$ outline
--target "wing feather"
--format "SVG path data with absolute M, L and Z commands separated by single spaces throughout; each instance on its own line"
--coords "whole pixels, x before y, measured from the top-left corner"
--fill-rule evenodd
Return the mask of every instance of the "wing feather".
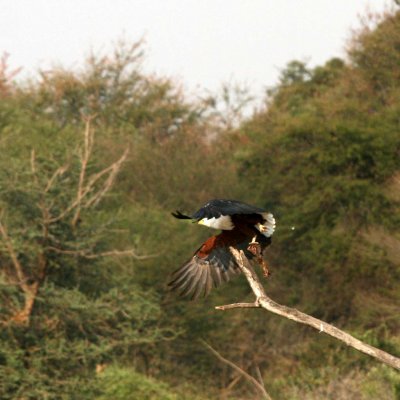
M 191 297 L 191 300 L 196 300 L 203 292 L 204 294 L 206 280 L 207 276 L 207 271 L 209 267 L 209 265 L 205 266 L 203 265 L 201 269 L 200 267 L 200 272 L 199 277 L 194 288 L 194 291 Z
M 230 280 L 231 276 L 241 272 L 240 270 L 228 248 L 229 247 L 219 247 L 212 250 L 208 256 L 204 258 L 199 257 L 197 253 L 186 263 L 172 274 L 170 282 L 168 284 L 171 290 L 178 292 L 182 296 L 190 296 L 193 301 L 202 296 L 207 296 L 213 287 L 215 288 Z
M 173 214 L 171 215 L 178 219 L 192 219 L 192 217 L 186 215 L 181 213 L 179 210 L 175 210 L 177 211 L 175 212 L 170 213 Z
M 198 267 L 192 258 L 191 260 L 173 273 L 171 277 L 171 280 L 169 284 L 172 288 L 173 287 L 177 285 L 183 280 L 188 277 L 189 274 L 195 270 Z
M 196 287 L 198 285 L 200 277 L 201 277 L 203 269 L 202 266 L 200 266 L 196 265 L 194 272 L 187 277 L 177 290 L 180 291 L 180 295 L 183 296 L 189 295 Z
M 207 268 L 207 279 L 206 279 L 204 295 L 206 298 L 210 292 L 213 286 L 213 282 L 212 275 L 211 270 L 212 272 L 212 268 L 210 267 L 211 268 Z
M 210 268 L 212 278 L 213 282 L 215 288 L 222 284 L 223 281 L 222 280 L 221 272 L 220 268 Z

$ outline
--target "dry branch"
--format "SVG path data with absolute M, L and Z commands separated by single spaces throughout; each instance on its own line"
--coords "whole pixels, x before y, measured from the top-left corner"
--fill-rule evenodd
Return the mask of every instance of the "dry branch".
M 91 259 L 114 256 L 121 257 L 131 257 L 137 260 L 144 260 L 157 257 L 159 256 L 159 254 L 141 255 L 137 254 L 134 249 L 116 250 L 116 249 L 104 252 L 94 253 L 90 250 L 75 250 L 63 249 L 52 246 L 47 246 L 46 249 L 60 254 L 66 254 L 75 256 L 79 256 L 84 258 Z
M 18 285 L 24 294 L 24 304 L 23 308 L 15 312 L 11 319 L 13 321 L 19 324 L 23 325 L 27 325 L 32 311 L 38 290 L 39 285 L 36 281 L 30 284 L 28 283 L 29 279 L 25 274 L 22 266 L 18 258 L 17 252 L 14 248 L 12 241 L 8 234 L 7 230 L 0 220 L 0 236 L 4 242 L 9 256 L 15 269 L 15 273 L 18 279 L 17 285 Z
M 11 240 L 9 237 L 6 229 L 0 220 L 0 233 L 2 237 L 15 270 L 16 275 L 18 278 L 19 283 L 21 287 L 24 291 L 28 291 L 27 278 L 24 273 L 23 269 L 19 261 L 15 250 Z
M 252 267 L 242 251 L 231 248 L 229 249 L 235 258 L 241 270 L 245 275 L 256 298 L 255 303 L 238 303 L 220 306 L 217 306 L 216 309 L 223 310 L 238 308 L 263 308 L 266 310 L 292 320 L 312 327 L 316 329 L 321 333 L 324 333 L 341 341 L 353 348 L 371 356 L 392 367 L 400 370 L 400 358 L 394 356 L 386 352 L 365 343 L 345 332 L 327 323 L 295 309 L 278 304 L 266 295 L 265 291 Z
M 93 137 L 94 133 L 90 125 L 91 119 L 87 118 L 85 122 L 84 139 L 84 145 L 81 156 L 81 166 L 77 191 L 77 199 L 76 197 L 77 204 L 74 216 L 72 222 L 72 226 L 75 226 L 78 219 L 79 219 L 81 206 L 81 200 L 83 196 L 84 188 L 84 183 L 86 172 L 87 167 L 92 150 L 93 146 Z
M 116 177 L 128 155 L 129 149 L 126 149 L 119 159 L 112 164 L 97 173 L 87 176 L 87 167 L 91 157 L 94 140 L 94 132 L 90 125 L 93 117 L 89 117 L 85 120 L 84 141 L 83 148 L 80 155 L 80 168 L 79 181 L 77 185 L 77 191 L 76 196 L 69 206 L 68 206 L 56 216 L 51 217 L 48 222 L 54 223 L 63 219 L 73 211 L 73 216 L 70 224 L 75 227 L 80 217 L 82 208 L 89 208 L 97 205 L 104 196 L 111 188 L 114 183 Z M 61 167 L 55 171 L 54 175 L 50 179 L 46 187 L 46 192 L 53 184 L 55 179 L 62 174 L 68 169 L 68 165 Z M 99 182 L 102 177 L 104 180 L 99 188 L 94 186 Z
M 206 342 L 203 339 L 202 342 L 204 345 L 206 347 L 220 360 L 228 365 L 234 369 L 247 379 L 250 383 L 260 391 L 265 399 L 270 400 L 272 400 L 268 393 L 267 392 L 263 384 L 259 382 L 240 367 L 225 358 L 218 352 Z

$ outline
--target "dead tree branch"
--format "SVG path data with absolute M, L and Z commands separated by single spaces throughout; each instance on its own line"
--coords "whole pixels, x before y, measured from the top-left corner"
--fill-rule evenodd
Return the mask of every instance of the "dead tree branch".
M 144 260 L 157 257 L 159 256 L 159 254 L 141 255 L 137 254 L 134 249 L 116 250 L 112 250 L 98 253 L 94 253 L 90 250 L 73 250 L 63 249 L 48 245 L 46 249 L 60 254 L 66 254 L 75 256 L 79 256 L 84 258 L 91 259 L 106 257 L 115 257 L 113 256 L 122 257 L 129 257 L 133 258 L 137 260 Z
M 245 377 L 250 383 L 260 391 L 264 398 L 268 400 L 272 400 L 272 399 L 267 392 L 263 384 L 259 382 L 240 367 L 225 358 L 211 346 L 206 342 L 204 340 L 200 340 L 206 348 L 210 350 L 218 359 L 231 367 L 235 370 L 241 375 Z
M 18 259 L 18 257 L 15 250 L 11 240 L 9 237 L 6 229 L 0 220 L 0 231 L 1 237 L 2 237 L 13 265 L 15 269 L 16 274 L 20 283 L 21 288 L 25 291 L 28 287 L 29 286 L 25 283 L 27 280 L 23 271 L 23 269 Z
M 322 333 L 324 333 L 341 341 L 357 350 L 369 355 L 394 368 L 400 370 L 400 359 L 386 352 L 367 344 L 347 333 L 327 323 L 295 309 L 278 304 L 266 295 L 265 291 L 252 267 L 242 251 L 231 248 L 230 250 L 237 262 L 241 270 L 246 277 L 252 290 L 256 297 L 255 303 L 238 303 L 220 306 L 217 306 L 216 309 L 223 310 L 238 308 L 247 308 L 252 307 L 257 308 L 261 308 L 289 319 L 312 327 Z
M 88 117 L 85 121 L 84 141 L 80 156 L 80 168 L 79 181 L 77 185 L 77 191 L 76 196 L 72 202 L 57 216 L 53 216 L 49 219 L 49 223 L 54 223 L 61 220 L 71 213 L 74 213 L 70 224 L 75 227 L 80 217 L 82 208 L 89 208 L 97 205 L 113 185 L 116 177 L 128 155 L 129 149 L 127 148 L 119 159 L 112 164 L 97 173 L 87 176 L 87 167 L 91 157 L 94 140 L 94 131 L 91 127 L 91 123 L 92 117 Z M 46 187 L 46 192 L 53 184 L 55 179 L 63 174 L 68 168 L 68 164 L 57 169 L 49 181 Z M 99 183 L 102 177 L 105 182 Z
M 36 297 L 39 285 L 36 281 L 30 284 L 28 283 L 29 279 L 25 274 L 22 266 L 18 258 L 18 256 L 11 239 L 8 235 L 7 230 L 0 220 L 0 236 L 3 240 L 5 244 L 8 254 L 11 260 L 15 270 L 15 274 L 18 279 L 18 285 L 24 294 L 24 304 L 23 308 L 19 310 L 13 315 L 11 319 L 17 323 L 23 325 L 27 325 L 31 314 Z
M 88 117 L 85 122 L 84 141 L 84 146 L 82 150 L 81 159 L 81 166 L 77 191 L 77 196 L 76 198 L 77 204 L 74 216 L 72 220 L 72 226 L 75 226 L 78 219 L 79 219 L 81 207 L 81 202 L 84 190 L 84 183 L 87 167 L 92 150 L 93 146 L 93 139 L 94 132 L 91 128 L 90 124 L 91 120 Z

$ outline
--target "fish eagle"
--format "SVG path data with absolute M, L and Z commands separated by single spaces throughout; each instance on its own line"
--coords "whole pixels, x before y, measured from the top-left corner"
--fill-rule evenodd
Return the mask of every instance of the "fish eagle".
M 271 213 L 264 209 L 233 200 L 216 199 L 208 202 L 192 215 L 185 215 L 178 211 L 172 214 L 175 218 L 191 220 L 195 223 L 223 231 L 219 234 L 210 237 L 202 244 L 191 258 L 173 273 L 169 283 L 169 287 L 183 296 L 189 296 L 194 300 L 201 296 L 207 296 L 213 287 L 218 287 L 221 283 L 229 281 L 232 275 L 240 273 L 240 269 L 229 248 L 232 247 L 243 251 L 247 258 L 251 259 L 255 256 L 247 249 L 251 243 L 258 243 L 262 252 L 265 248 L 271 244 L 271 238 L 275 229 L 275 219 Z

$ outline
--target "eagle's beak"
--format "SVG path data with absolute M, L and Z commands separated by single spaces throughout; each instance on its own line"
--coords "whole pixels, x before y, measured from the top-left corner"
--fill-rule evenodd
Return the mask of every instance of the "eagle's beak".
M 200 220 L 199 219 L 198 224 L 203 225 L 205 224 L 204 218 Z

